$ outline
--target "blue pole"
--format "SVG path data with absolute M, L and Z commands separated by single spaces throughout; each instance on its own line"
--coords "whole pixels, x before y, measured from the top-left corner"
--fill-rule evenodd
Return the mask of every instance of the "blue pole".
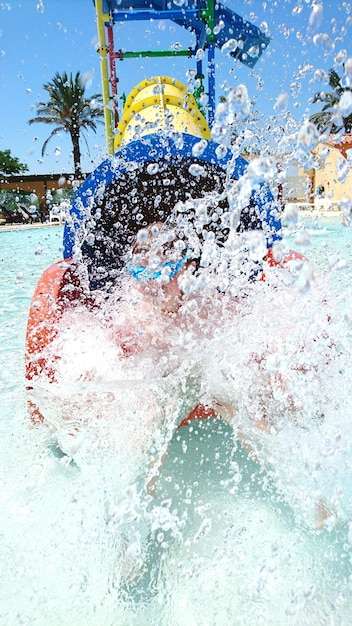
M 208 52 L 208 122 L 211 129 L 214 122 L 215 114 L 215 46 L 213 43 L 209 43 Z

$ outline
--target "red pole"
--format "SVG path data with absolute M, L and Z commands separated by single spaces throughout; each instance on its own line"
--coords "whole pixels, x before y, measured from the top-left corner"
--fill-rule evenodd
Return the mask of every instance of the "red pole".
M 110 77 L 109 79 L 111 86 L 112 102 L 114 118 L 115 128 L 117 128 L 119 121 L 119 116 L 118 112 L 117 99 L 118 95 L 117 88 L 118 79 L 116 76 L 116 71 L 115 56 L 114 47 L 113 28 L 110 24 L 107 28 L 108 50 L 109 61 Z

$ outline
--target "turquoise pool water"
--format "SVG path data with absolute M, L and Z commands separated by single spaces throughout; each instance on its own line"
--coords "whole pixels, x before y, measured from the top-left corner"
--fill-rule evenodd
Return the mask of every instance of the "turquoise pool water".
M 342 226 L 338 215 L 314 220 L 306 216 L 303 221 L 311 236 L 311 245 L 304 251 L 312 261 L 333 312 L 332 326 L 343 356 L 343 371 L 329 370 L 326 388 L 318 391 L 327 401 L 327 426 L 320 441 L 302 436 L 296 444 L 296 458 L 289 457 L 292 430 L 277 438 L 284 452 L 276 457 L 274 448 L 268 449 L 273 458 L 273 471 L 264 471 L 233 439 L 231 430 L 220 421 L 196 423 L 179 431 L 174 438 L 154 499 L 140 495 L 138 483 L 125 476 L 129 463 L 107 442 L 97 445 L 92 456 L 69 463 L 58 454 L 45 429 L 31 429 L 26 410 L 23 358 L 27 314 L 35 284 L 44 268 L 61 257 L 61 227 L 0 233 L 1 259 L 0 285 L 1 305 L 0 353 L 1 363 L 1 497 L 3 512 L 0 522 L 1 585 L 0 596 L 0 624 L 12 624 L 119 626 L 244 625 L 350 625 L 352 610 L 352 519 L 346 514 L 340 523 L 320 530 L 307 522 L 295 505 L 295 489 L 305 491 L 320 473 L 327 490 L 340 489 L 345 511 L 352 510 L 351 478 L 347 461 L 351 437 L 349 405 L 351 338 L 351 231 Z M 339 442 L 335 454 L 324 454 L 332 434 L 329 410 L 338 427 Z M 124 388 L 121 397 L 127 415 L 130 390 Z M 115 445 L 114 419 L 106 427 Z M 305 446 L 310 449 L 311 467 Z

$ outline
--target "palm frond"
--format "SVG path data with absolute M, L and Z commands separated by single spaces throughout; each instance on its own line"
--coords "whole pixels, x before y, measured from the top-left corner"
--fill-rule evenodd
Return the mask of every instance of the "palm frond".
M 48 143 L 52 138 L 52 137 L 56 135 L 64 130 L 66 130 L 62 127 L 57 127 L 52 131 L 50 135 L 45 141 L 43 144 L 41 153 L 43 158 Z
M 344 89 L 341 83 L 341 79 L 337 72 L 335 70 L 331 69 L 329 71 L 329 86 L 340 95 L 341 95 Z
M 352 90 L 350 87 L 344 87 L 341 78 L 335 70 L 330 69 L 329 74 L 329 85 L 333 91 L 329 92 L 323 91 L 318 92 L 312 97 L 311 102 L 313 104 L 320 103 L 323 105 L 321 111 L 310 116 L 309 120 L 316 124 L 316 125 L 320 131 L 328 131 L 335 134 L 344 129 L 347 133 L 351 132 L 352 124 L 352 115 L 345 118 L 339 117 L 337 106 L 343 94 L 347 91 L 351 92 Z

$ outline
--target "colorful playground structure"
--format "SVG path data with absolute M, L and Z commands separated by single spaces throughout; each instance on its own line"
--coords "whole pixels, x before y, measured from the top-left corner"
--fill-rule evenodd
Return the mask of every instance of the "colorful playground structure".
M 108 152 L 112 154 L 114 150 L 114 136 L 119 124 L 117 101 L 118 94 L 117 90 L 118 80 L 116 69 L 116 61 L 134 58 L 188 57 L 196 60 L 196 78 L 198 85 L 195 97 L 199 97 L 205 90 L 204 84 L 203 61 L 205 54 L 207 58 L 207 66 L 206 70 L 208 90 L 207 118 L 210 128 L 214 120 L 215 106 L 215 50 L 228 46 L 230 56 L 252 69 L 269 44 L 271 40 L 254 25 L 246 21 L 227 7 L 214 0 L 178 0 L 171 2 L 164 0 L 95 0 L 96 16 L 98 33 L 103 102 L 105 107 L 105 122 Z M 149 21 L 154 20 L 169 20 L 186 29 L 196 36 L 195 48 L 142 51 L 126 51 L 115 49 L 114 32 L 114 25 L 122 22 Z

